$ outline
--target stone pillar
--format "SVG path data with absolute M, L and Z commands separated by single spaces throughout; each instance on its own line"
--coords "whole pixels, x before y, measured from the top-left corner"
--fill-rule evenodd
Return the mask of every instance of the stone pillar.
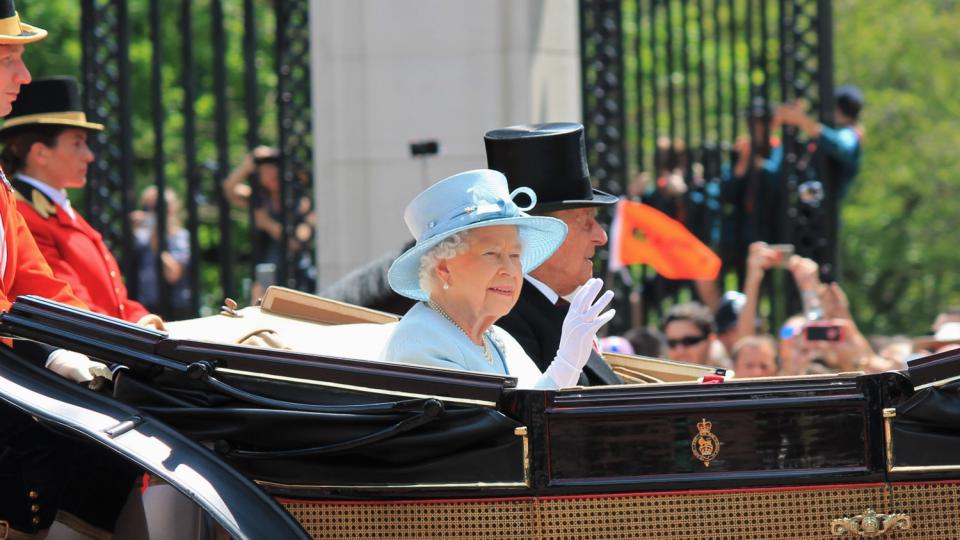
M 410 238 L 402 219 L 403 209 L 413 196 L 431 183 L 457 172 L 486 166 L 482 136 L 486 130 L 518 123 L 581 120 L 577 0 L 315 0 L 311 6 L 315 194 L 318 214 L 317 251 L 320 290 L 359 265 L 403 244 Z M 440 154 L 425 158 L 412 158 L 409 143 L 426 139 L 440 142 Z

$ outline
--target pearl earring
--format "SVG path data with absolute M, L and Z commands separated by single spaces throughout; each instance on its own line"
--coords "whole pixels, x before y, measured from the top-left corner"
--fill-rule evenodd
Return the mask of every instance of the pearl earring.
M 448 290 L 449 288 L 449 284 L 446 282 L 444 282 L 442 287 L 444 290 Z

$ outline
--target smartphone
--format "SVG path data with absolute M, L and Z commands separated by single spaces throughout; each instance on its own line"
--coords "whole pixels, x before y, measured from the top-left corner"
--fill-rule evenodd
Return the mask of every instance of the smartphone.
M 785 267 L 791 256 L 795 254 L 795 247 L 791 244 L 772 244 L 767 247 L 778 253 L 778 256 L 776 265 L 780 267 Z
M 829 321 L 815 321 L 807 323 L 804 329 L 805 337 L 807 341 L 825 341 L 838 342 L 844 340 L 844 336 L 843 327 Z

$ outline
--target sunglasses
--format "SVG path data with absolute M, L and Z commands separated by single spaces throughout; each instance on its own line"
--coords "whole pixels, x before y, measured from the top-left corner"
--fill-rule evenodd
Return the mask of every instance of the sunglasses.
M 667 339 L 668 348 L 675 348 L 681 345 L 685 347 L 691 347 L 698 344 L 706 339 L 708 337 L 705 335 L 701 335 L 699 336 L 688 336 L 678 339 Z

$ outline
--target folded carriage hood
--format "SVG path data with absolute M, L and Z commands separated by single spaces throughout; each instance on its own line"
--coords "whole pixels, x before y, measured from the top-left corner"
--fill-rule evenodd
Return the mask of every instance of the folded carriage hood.
M 309 537 L 295 520 L 257 486 L 224 463 L 213 453 L 156 420 L 133 408 L 74 384 L 27 362 L 7 347 L 0 346 L 0 399 L 37 418 L 107 447 L 172 485 L 207 511 L 232 537 L 240 539 L 305 539 Z

